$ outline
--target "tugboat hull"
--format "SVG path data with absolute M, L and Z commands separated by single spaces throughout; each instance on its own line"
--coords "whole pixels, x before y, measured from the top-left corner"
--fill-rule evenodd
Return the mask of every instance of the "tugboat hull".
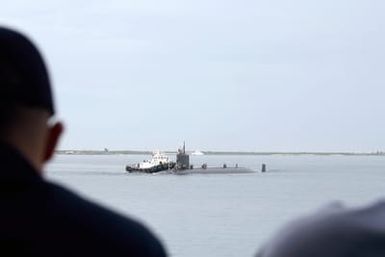
M 132 167 L 128 165 L 126 167 L 126 171 L 129 173 L 136 173 L 134 172 L 143 173 L 155 173 L 168 170 L 174 169 L 176 163 L 172 162 L 168 162 L 170 163 L 166 163 L 157 165 L 147 168 L 142 168 Z

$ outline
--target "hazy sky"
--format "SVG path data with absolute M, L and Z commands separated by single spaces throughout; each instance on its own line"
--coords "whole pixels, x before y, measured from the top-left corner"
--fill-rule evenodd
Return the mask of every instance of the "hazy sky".
M 368 151 L 385 150 L 385 2 L 380 0 L 324 0 L 320 1 L 304 0 L 249 0 L 129 1 L 125 0 L 101 1 L 57 1 L 3 0 L 0 10 L 0 24 L 16 27 L 30 35 L 41 48 L 48 62 L 54 84 L 59 115 L 67 124 L 61 149 L 175 149 L 185 140 L 189 149 L 207 150 L 300 151 Z

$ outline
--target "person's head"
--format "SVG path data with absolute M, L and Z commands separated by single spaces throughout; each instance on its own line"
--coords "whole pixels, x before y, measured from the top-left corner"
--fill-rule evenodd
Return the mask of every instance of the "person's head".
M 0 27 L 0 142 L 4 142 L 11 145 L 19 150 L 30 162 L 36 169 L 40 171 L 44 163 L 52 157 L 59 138 L 63 129 L 62 123 L 52 121 L 55 112 L 48 72 L 42 57 L 37 49 L 29 39 L 23 35 L 15 31 L 5 28 Z

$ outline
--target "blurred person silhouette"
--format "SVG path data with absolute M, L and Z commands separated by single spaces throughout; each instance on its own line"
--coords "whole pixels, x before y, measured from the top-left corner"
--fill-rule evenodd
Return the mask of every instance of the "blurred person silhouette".
M 336 202 L 321 209 L 312 215 L 306 216 L 293 221 L 281 230 L 258 252 L 257 257 L 360 257 L 381 257 L 385 256 L 385 202 L 381 202 L 362 208 L 357 208 L 353 209 L 344 207 L 341 203 Z
M 48 72 L 40 53 L 30 40 L 20 33 L 0 26 L 0 216 L 0 256 L 148 256 L 166 256 L 165 251 L 158 239 L 146 228 L 138 222 L 126 218 L 82 198 L 66 189 L 45 180 L 43 176 L 43 166 L 53 155 L 64 126 L 60 122 L 52 121 L 55 111 Z

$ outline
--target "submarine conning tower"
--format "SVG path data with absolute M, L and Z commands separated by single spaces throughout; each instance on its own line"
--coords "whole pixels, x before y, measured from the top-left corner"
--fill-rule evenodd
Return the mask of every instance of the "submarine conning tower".
M 178 149 L 178 152 L 176 158 L 176 168 L 179 170 L 185 170 L 190 168 L 189 157 L 189 156 L 190 155 L 186 154 L 185 147 L 185 141 L 182 149 Z

